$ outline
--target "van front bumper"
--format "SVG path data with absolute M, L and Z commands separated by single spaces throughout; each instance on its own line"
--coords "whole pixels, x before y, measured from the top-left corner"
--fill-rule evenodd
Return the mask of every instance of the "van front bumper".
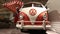
M 26 25 L 22 26 L 17 24 L 16 27 L 22 29 L 43 29 L 45 28 L 41 25 Z M 48 30 L 51 26 L 52 25 L 46 25 L 46 27 Z
M 17 23 L 16 26 L 17 28 L 24 29 L 47 29 L 51 28 L 51 25 L 47 25 L 46 26 L 45 21 L 36 21 L 39 22 L 43 22 L 43 24 L 41 25 L 24 25 L 22 21 L 21 24 Z

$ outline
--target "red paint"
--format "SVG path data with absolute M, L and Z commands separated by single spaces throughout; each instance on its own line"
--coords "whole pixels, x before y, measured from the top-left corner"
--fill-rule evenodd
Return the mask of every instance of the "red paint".
M 40 13 L 36 19 L 36 21 L 43 21 L 44 20 L 43 17 L 44 13 L 46 13 L 47 19 L 46 21 L 48 21 L 48 16 L 47 11 L 43 11 L 45 12 Z M 40 22 L 35 22 L 36 25 L 42 25 L 44 23 Z M 46 22 L 46 25 L 50 23 Z
M 23 20 L 26 21 L 30 21 L 29 17 L 27 16 L 28 15 L 23 12 L 20 12 L 19 15 L 22 14 L 23 16 Z M 24 22 L 25 25 L 31 25 L 31 22 Z
M 30 21 L 29 17 L 27 16 L 28 15 L 23 12 L 20 12 L 15 18 L 15 22 L 20 21 L 20 18 L 18 18 L 20 15 L 21 13 L 23 16 L 23 20 L 26 21 Z M 37 21 L 43 21 L 43 16 L 45 12 L 40 13 L 37 17 L 36 20 Z M 44 23 L 40 22 L 35 22 L 34 25 L 42 25 Z M 24 22 L 24 25 L 32 25 L 31 22 Z M 48 24 L 50 23 L 45 23 Z M 46 21 L 48 21 L 47 19 Z

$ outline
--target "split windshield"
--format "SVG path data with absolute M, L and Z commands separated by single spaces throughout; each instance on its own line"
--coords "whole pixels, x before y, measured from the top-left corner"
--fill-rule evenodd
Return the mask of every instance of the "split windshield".
M 42 7 L 42 5 L 41 4 L 31 3 L 27 3 L 29 4 L 26 4 L 22 7 L 24 8 L 28 7 L 32 7 L 32 4 L 33 4 L 34 7 Z

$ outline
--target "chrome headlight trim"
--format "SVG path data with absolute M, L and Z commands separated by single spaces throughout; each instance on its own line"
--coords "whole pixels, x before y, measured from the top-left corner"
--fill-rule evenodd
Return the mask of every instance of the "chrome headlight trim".
M 23 15 L 22 15 L 19 16 L 21 21 L 23 19 Z
M 43 16 L 43 19 L 46 20 L 47 18 L 46 12 Z

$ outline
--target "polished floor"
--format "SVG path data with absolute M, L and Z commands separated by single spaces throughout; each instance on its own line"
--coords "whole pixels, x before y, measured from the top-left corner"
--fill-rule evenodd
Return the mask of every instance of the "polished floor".
M 24 33 L 19 30 L 15 29 L 0 29 L 0 34 L 31 34 L 29 33 Z M 51 31 L 47 31 L 47 34 L 58 34 L 58 33 Z M 39 34 L 41 33 L 36 33 Z

